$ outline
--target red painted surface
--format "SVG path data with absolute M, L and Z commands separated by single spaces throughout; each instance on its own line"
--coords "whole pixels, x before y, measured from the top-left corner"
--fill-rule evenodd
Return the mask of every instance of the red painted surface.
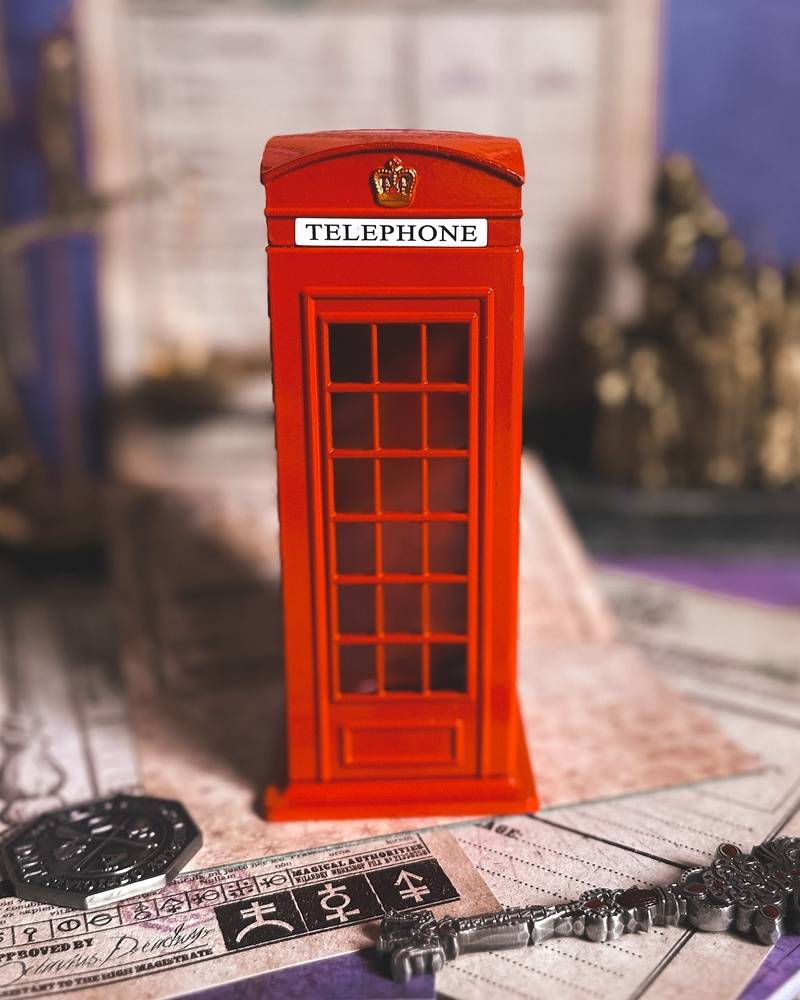
M 288 785 L 266 791 L 266 815 L 275 819 L 531 811 L 537 804 L 515 696 L 522 363 L 522 252 L 519 245 L 522 156 L 516 140 L 454 133 L 351 132 L 275 137 L 266 146 L 261 171 L 267 194 L 269 284 L 285 628 L 288 752 Z M 488 219 L 488 246 L 294 246 L 297 217 L 396 221 Z M 416 175 L 410 204 L 387 208 L 379 204 L 372 175 L 394 156 Z

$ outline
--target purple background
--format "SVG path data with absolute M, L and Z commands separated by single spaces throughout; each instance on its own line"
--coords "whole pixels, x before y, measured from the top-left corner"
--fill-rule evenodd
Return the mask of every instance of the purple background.
M 261 1000 L 266 997 L 279 997 L 283 1000 L 306 1000 L 315 996 L 327 1000 L 352 1000 L 357 997 L 373 1000 L 430 1000 L 435 996 L 433 975 L 413 977 L 407 984 L 397 984 L 387 974 L 383 965 L 373 951 L 363 951 L 276 971 L 192 994 L 192 1000 Z
M 48 238 L 32 243 L 23 255 L 23 270 L 29 307 L 32 362 L 25 370 L 13 373 L 36 446 L 50 468 L 56 470 L 76 460 L 93 470 L 100 470 L 103 460 L 102 422 L 98 417 L 102 402 L 99 317 L 96 290 L 96 238 L 87 232 Z M 69 28 L 71 3 L 66 0 L 5 0 L 0 6 L 7 65 L 12 98 L 12 114 L 7 120 L 0 120 L 0 227 L 43 217 L 49 211 L 44 163 L 35 129 L 35 77 L 38 52 L 42 37 Z M 65 455 L 60 424 L 64 407 L 76 408 L 82 431 L 81 458 Z M 1 332 L 13 343 L 23 332 L 11 329 Z M 83 126 L 79 119 L 75 124 L 80 136 Z M 65 385 L 72 401 L 64 401 Z
M 603 556 L 601 562 L 607 566 L 649 575 L 670 581 L 739 598 L 790 608 L 800 608 L 800 559 L 758 558 L 718 558 L 672 554 L 668 555 Z
M 668 0 L 665 5 L 662 47 L 662 80 L 660 146 L 662 152 L 682 151 L 694 158 L 711 192 L 755 258 L 785 263 L 800 258 L 800 184 L 796 181 L 800 153 L 800 116 L 797 112 L 797 97 L 800 92 L 800 3 L 796 0 Z

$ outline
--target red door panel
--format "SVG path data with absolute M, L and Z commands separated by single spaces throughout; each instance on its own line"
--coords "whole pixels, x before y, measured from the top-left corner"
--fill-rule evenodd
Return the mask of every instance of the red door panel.
M 318 310 L 310 335 L 315 341 L 313 372 L 322 433 L 319 448 L 323 547 L 316 572 L 324 577 L 328 628 L 323 698 L 330 699 L 326 740 L 332 777 L 364 778 L 407 773 L 475 774 L 477 767 L 477 666 L 481 655 L 477 612 L 480 491 L 479 423 L 481 416 L 479 317 L 467 300 L 449 300 L 446 312 L 434 301 L 410 306 L 407 300 L 383 299 L 348 310 L 344 302 Z

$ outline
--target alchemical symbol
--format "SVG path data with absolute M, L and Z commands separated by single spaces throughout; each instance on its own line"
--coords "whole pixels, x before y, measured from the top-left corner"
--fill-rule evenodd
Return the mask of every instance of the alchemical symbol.
M 346 909 L 351 903 L 351 898 L 347 894 L 345 885 L 335 885 L 329 881 L 318 893 L 320 904 L 327 914 L 326 919 L 330 921 L 337 920 L 341 923 L 348 922 L 349 918 L 357 916 L 361 913 L 358 908 Z M 338 898 L 339 902 L 333 902 Z
M 404 899 L 413 899 L 414 902 L 419 903 L 423 902 L 424 897 L 430 895 L 430 890 L 425 884 L 422 876 L 403 870 L 394 884 L 396 887 L 400 887 L 400 896 Z
M 280 927 L 291 933 L 295 930 L 294 926 L 286 921 L 271 919 L 264 919 L 277 913 L 277 906 L 273 903 L 262 903 L 255 901 L 249 906 L 240 910 L 241 916 L 246 919 L 252 918 L 251 922 L 245 925 L 235 938 L 237 943 L 241 943 L 249 933 L 261 927 L 268 926 Z

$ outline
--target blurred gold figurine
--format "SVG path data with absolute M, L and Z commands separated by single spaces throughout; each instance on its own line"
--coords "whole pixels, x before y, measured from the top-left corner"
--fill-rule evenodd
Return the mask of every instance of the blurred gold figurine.
M 584 331 L 592 356 L 598 410 L 594 446 L 594 466 L 602 475 L 623 482 L 657 488 L 672 486 L 779 486 L 800 482 L 800 268 L 785 274 L 773 267 L 748 268 L 743 247 L 720 212 L 706 194 L 689 159 L 674 155 L 664 163 L 656 186 L 653 224 L 636 255 L 645 277 L 645 301 L 641 320 L 623 329 L 602 318 L 594 318 Z

